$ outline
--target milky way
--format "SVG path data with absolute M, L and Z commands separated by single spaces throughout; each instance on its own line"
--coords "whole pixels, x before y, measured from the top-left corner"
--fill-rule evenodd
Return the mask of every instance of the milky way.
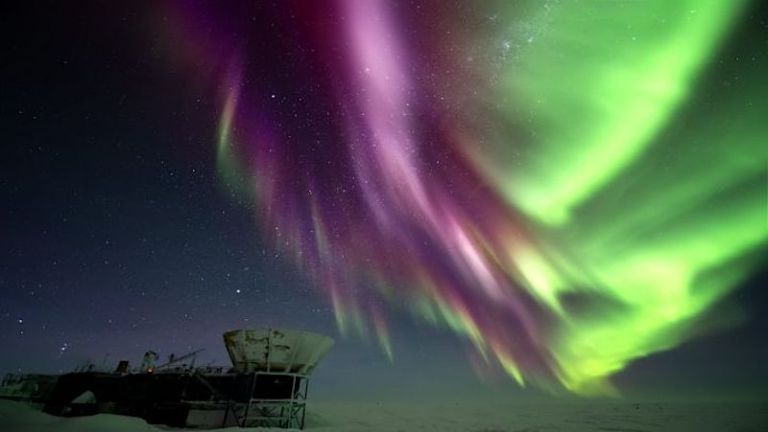
M 469 340 L 486 367 L 502 367 L 516 382 L 586 394 L 616 393 L 608 378 L 637 358 L 674 347 L 703 331 L 705 315 L 757 266 L 767 237 L 763 170 L 768 159 L 763 110 L 743 105 L 744 98 L 767 98 L 765 86 L 753 86 L 756 93 L 726 95 L 720 107 L 683 121 L 696 100 L 696 87 L 744 10 L 743 2 L 511 2 L 464 4 L 340 0 L 331 2 L 280 2 L 273 6 L 171 4 L 173 37 L 183 41 L 182 55 L 196 75 L 217 83 L 222 99 L 218 147 L 220 175 L 229 190 L 254 199 L 258 224 L 277 248 L 290 252 L 332 302 L 341 331 L 375 334 L 387 355 L 393 358 L 386 310 L 405 307 L 426 320 L 449 328 Z M 271 26 L 249 25 L 252 14 L 269 14 Z

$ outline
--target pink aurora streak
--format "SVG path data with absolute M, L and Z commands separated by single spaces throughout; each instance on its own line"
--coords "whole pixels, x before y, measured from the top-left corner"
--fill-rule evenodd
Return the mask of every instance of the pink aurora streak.
M 319 6 L 310 1 L 286 5 L 313 68 L 306 80 L 315 93 L 306 95 L 308 116 L 315 127 L 330 130 L 331 139 L 313 140 L 296 132 L 292 116 L 272 106 L 281 97 L 271 92 L 267 79 L 245 66 L 248 56 L 265 55 L 239 48 L 232 35 L 250 31 L 230 28 L 236 19 L 189 7 L 176 8 L 194 47 L 207 47 L 205 59 L 222 70 L 226 103 L 222 123 L 225 151 L 240 163 L 241 174 L 253 185 L 261 226 L 277 247 L 289 250 L 332 300 L 341 329 L 364 316 L 370 319 L 383 347 L 391 352 L 382 299 L 414 305 L 467 337 L 486 361 L 500 364 L 522 384 L 521 370 L 533 377 L 550 377 L 558 371 L 546 344 L 552 315 L 515 281 L 525 277 L 515 259 L 521 253 L 541 254 L 530 228 L 481 177 L 462 156 L 459 146 L 467 146 L 459 127 L 440 120 L 440 99 L 423 87 L 413 66 L 416 53 L 408 48 L 386 2 L 375 0 L 344 0 Z M 195 33 L 213 34 L 214 44 L 194 38 Z

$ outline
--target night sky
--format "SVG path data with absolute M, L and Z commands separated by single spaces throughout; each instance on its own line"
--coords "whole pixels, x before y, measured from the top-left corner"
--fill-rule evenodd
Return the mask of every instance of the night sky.
M 768 230 L 766 213 L 768 25 L 765 3 L 694 8 L 704 32 L 677 22 L 680 6 L 643 7 L 586 6 L 571 2 L 391 2 L 321 2 L 31 2 L 2 6 L 0 76 L 0 242 L 0 372 L 64 372 L 89 360 L 112 367 L 122 358 L 137 363 L 149 348 L 164 356 L 205 348 L 198 363 L 228 362 L 220 334 L 234 328 L 274 326 L 320 332 L 334 337 L 337 344 L 316 372 L 312 392 L 319 397 L 345 399 L 452 398 L 456 393 L 517 398 L 624 393 L 627 397 L 724 399 L 768 397 L 768 276 L 765 259 Z M 619 88 L 601 87 L 597 72 L 615 69 Z M 654 76 L 650 109 L 642 105 L 645 76 Z M 679 52 L 662 55 L 667 28 Z M 597 340 L 595 351 L 586 353 L 583 343 Z M 670 320 L 668 327 L 652 327 L 661 318 Z M 604 61 L 605 52 L 628 52 Z

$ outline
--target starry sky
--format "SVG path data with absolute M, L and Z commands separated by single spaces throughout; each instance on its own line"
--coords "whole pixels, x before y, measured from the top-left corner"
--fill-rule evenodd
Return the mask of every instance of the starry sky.
M 338 343 L 317 371 L 313 391 L 318 397 L 346 399 L 450 398 L 459 391 L 480 397 L 541 398 L 623 394 L 640 398 L 764 398 L 768 382 L 766 228 L 766 86 L 760 77 L 768 75 L 768 13 L 760 2 L 717 3 L 636 9 L 636 2 L 490 2 L 486 3 L 338 1 L 312 6 L 298 2 L 83 2 L 74 6 L 52 1 L 3 7 L 0 122 L 3 152 L 0 162 L 0 346 L 0 371 L 64 372 L 87 360 L 111 366 L 124 357 L 137 362 L 148 348 L 165 356 L 205 348 L 199 362 L 227 362 L 220 333 L 233 328 L 271 326 L 310 330 L 332 335 Z

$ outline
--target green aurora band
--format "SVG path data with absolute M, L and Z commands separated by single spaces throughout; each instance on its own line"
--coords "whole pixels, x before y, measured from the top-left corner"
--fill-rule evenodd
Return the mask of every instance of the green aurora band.
M 532 35 L 518 35 L 518 54 L 501 66 L 492 94 L 504 96 L 486 101 L 499 109 L 492 120 L 513 128 L 523 124 L 529 137 L 521 145 L 509 142 L 509 133 L 487 137 L 485 146 L 472 149 L 470 156 L 510 202 L 547 228 L 570 253 L 555 266 L 535 257 L 528 265 L 528 286 L 555 311 L 562 311 L 559 299 L 585 289 L 621 306 L 585 316 L 562 313 L 562 327 L 557 330 L 553 351 L 561 368 L 559 379 L 567 388 L 578 393 L 603 394 L 615 392 L 605 378 L 623 369 L 631 360 L 674 347 L 696 333 L 690 326 L 753 270 L 768 236 L 766 205 L 766 169 L 768 165 L 767 111 L 761 105 L 768 99 L 768 86 L 759 85 L 766 72 L 743 70 L 745 85 L 734 86 L 731 93 L 717 96 L 717 108 L 696 106 L 703 102 L 696 92 L 700 79 L 744 9 L 745 1 L 647 1 L 639 2 L 564 2 L 550 9 L 538 8 L 523 19 L 537 22 L 527 26 L 519 20 L 520 6 L 511 7 L 497 20 L 515 28 L 547 28 Z

